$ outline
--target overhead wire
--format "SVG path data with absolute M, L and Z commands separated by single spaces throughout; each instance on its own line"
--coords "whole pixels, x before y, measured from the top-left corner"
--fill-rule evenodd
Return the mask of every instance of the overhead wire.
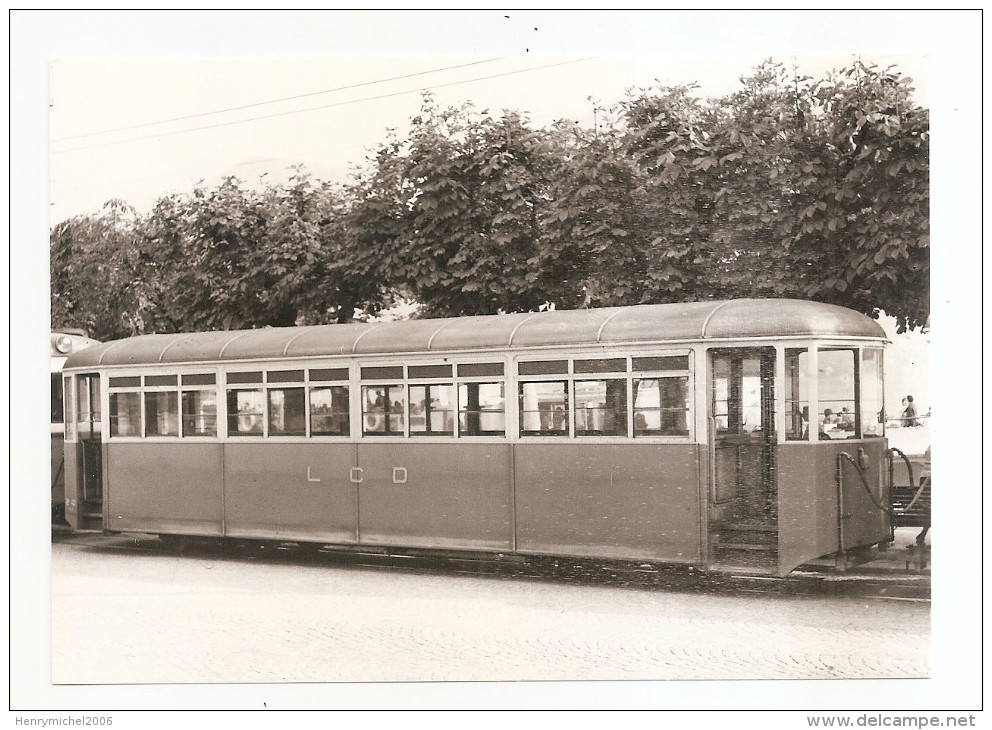
M 114 133 L 124 131 L 208 116 L 300 99 L 401 80 L 498 61 L 501 58 L 491 58 L 473 62 L 444 67 L 376 80 L 348 85 L 290 96 L 231 107 L 175 117 L 79 134 L 53 139 L 54 143 Z
M 360 103 L 455 86 L 537 71 L 591 60 L 591 56 L 579 59 L 575 59 L 534 67 L 428 86 L 323 105 L 230 121 L 178 130 L 167 131 L 155 134 L 76 147 L 60 150 L 52 150 L 53 154 L 75 152 L 162 137 L 236 125 L 339 107 Z

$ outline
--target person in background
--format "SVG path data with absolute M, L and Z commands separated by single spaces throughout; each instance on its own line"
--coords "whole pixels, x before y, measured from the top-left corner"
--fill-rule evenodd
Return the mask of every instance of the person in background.
M 839 416 L 839 428 L 846 431 L 855 431 L 855 423 L 854 414 L 850 412 L 847 407 L 843 407 Z
M 913 396 L 909 395 L 903 400 L 904 408 L 902 416 L 903 418 L 903 425 L 907 427 L 914 427 L 919 425 L 918 416 Z
M 829 436 L 829 432 L 837 428 L 837 424 L 839 419 L 838 415 L 834 413 L 832 409 L 827 408 L 823 411 L 823 415 L 818 419 L 819 423 L 819 433 L 825 436 Z

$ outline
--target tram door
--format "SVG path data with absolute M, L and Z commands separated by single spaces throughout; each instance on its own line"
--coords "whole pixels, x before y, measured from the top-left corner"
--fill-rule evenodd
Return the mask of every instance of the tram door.
M 66 465 L 66 503 L 67 517 L 75 529 L 98 529 L 102 527 L 103 480 L 100 376 L 95 374 L 76 377 L 75 406 L 71 413 L 75 421 L 73 425 L 77 441 L 77 450 L 74 461 L 75 470 Z M 75 480 L 71 488 L 69 482 L 70 474 Z
M 775 352 L 773 348 L 711 350 L 710 387 L 711 484 L 708 521 L 711 561 L 724 564 L 774 565 L 777 551 L 777 501 L 774 458 L 776 445 L 774 406 Z

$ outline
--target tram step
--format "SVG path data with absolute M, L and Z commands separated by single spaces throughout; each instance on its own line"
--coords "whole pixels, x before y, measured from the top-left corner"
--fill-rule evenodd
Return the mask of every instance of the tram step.
M 773 532 L 740 528 L 742 529 L 726 529 L 713 533 L 712 538 L 715 545 L 731 547 L 744 546 L 756 546 L 757 548 L 773 550 L 777 548 L 777 533 Z
M 724 529 L 743 532 L 758 532 L 775 533 L 778 529 L 777 525 L 766 523 L 735 523 L 724 525 Z
M 748 549 L 754 546 L 743 546 L 739 548 L 734 548 L 726 546 L 720 546 L 713 549 L 712 560 L 714 566 L 735 567 L 739 569 L 772 571 L 777 568 L 778 558 L 777 550 L 770 550 L 761 545 L 755 549 Z
M 88 500 L 80 505 L 79 518 L 79 527 L 82 529 L 102 529 L 103 521 L 102 503 Z
M 732 551 L 763 552 L 770 553 L 777 552 L 777 548 L 776 544 L 760 543 L 730 542 L 718 541 L 715 546 L 719 551 Z

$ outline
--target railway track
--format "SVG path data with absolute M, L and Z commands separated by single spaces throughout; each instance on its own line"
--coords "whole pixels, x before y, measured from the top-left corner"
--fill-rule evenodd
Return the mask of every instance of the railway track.
M 60 528 L 53 528 L 52 541 L 68 544 L 83 550 L 155 556 L 180 556 L 192 560 L 262 561 L 266 562 L 445 573 L 525 580 L 543 580 L 576 584 L 620 586 L 636 589 L 704 592 L 859 597 L 892 600 L 930 601 L 930 576 L 910 573 L 892 575 L 854 572 L 838 573 L 814 566 L 804 567 L 782 578 L 739 570 L 731 572 L 706 571 L 694 566 L 625 561 L 497 554 L 453 553 L 436 554 L 422 551 L 350 549 L 338 547 L 231 539 L 197 538 L 162 540 L 154 534 L 113 534 L 94 531 L 74 533 Z

